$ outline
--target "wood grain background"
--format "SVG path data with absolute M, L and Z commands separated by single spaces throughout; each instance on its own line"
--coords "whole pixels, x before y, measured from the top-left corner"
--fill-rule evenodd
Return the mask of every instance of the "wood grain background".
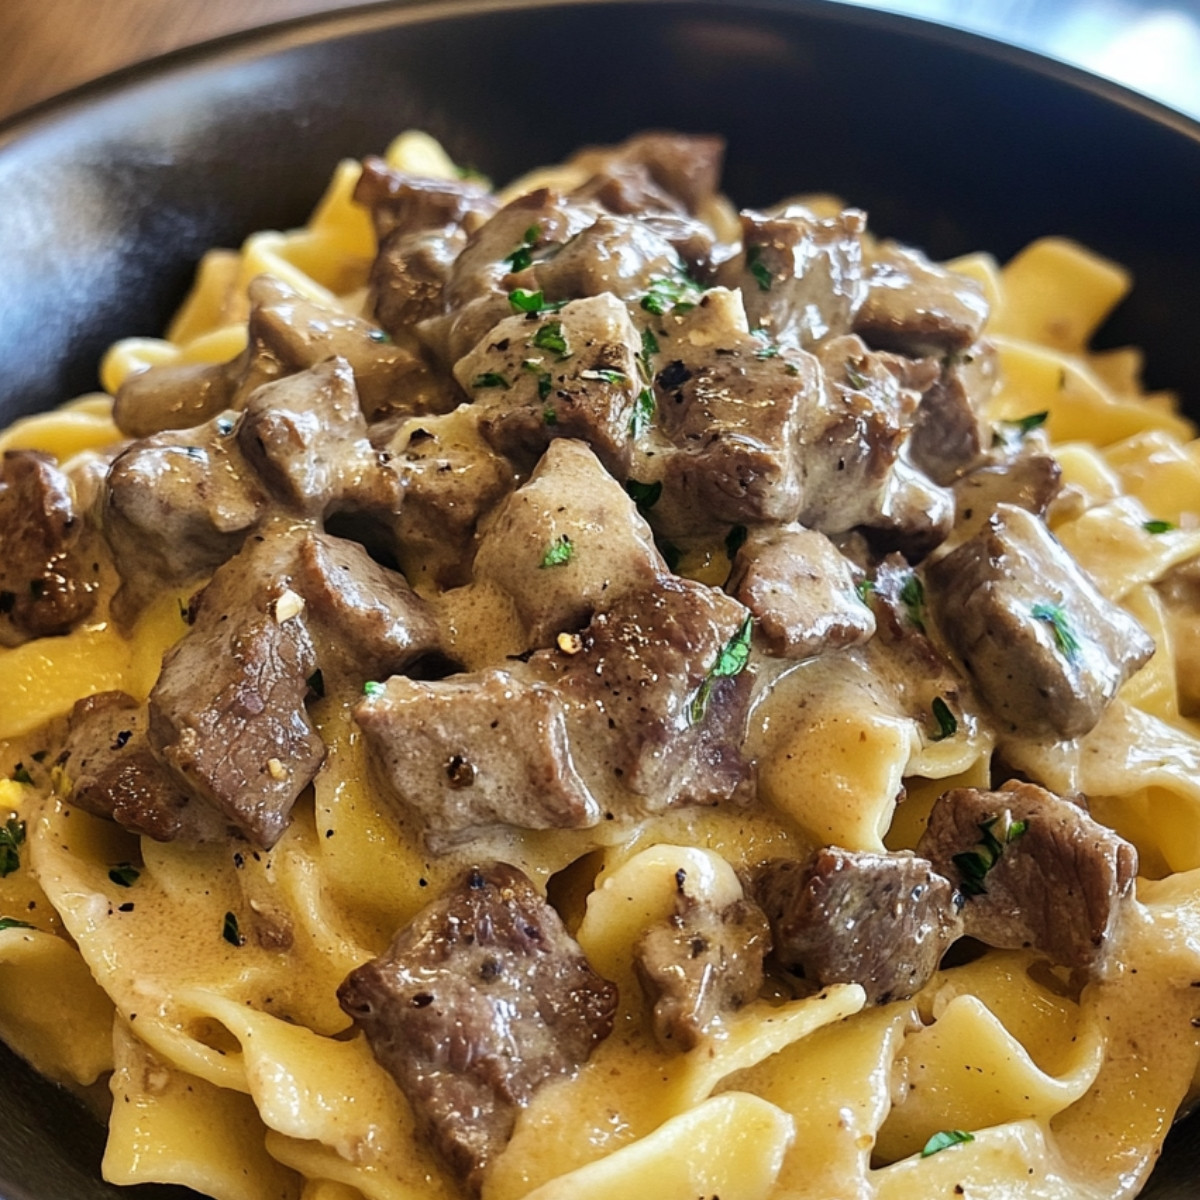
M 239 30 L 317 12 L 351 7 L 362 0 L 0 0 L 0 118 L 76 85 L 148 57 Z

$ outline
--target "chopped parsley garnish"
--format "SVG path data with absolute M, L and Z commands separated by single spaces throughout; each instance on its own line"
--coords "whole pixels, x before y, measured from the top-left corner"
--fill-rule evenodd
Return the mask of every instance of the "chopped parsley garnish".
M 638 356 L 639 366 L 644 377 L 648 381 L 653 377 L 652 357 L 660 352 L 660 347 L 657 338 L 651 329 L 647 327 L 641 333 L 641 350 Z
M 738 551 L 745 542 L 748 535 L 747 527 L 741 524 L 732 526 L 725 538 L 724 543 L 726 555 L 732 561 L 736 556 Z
M 549 321 L 542 325 L 531 339 L 531 344 L 538 348 L 556 353 L 559 357 L 560 361 L 571 356 L 566 339 L 563 333 L 561 321 Z
M 540 236 L 540 227 L 536 224 L 527 228 L 523 236 L 523 242 L 502 261 L 509 263 L 512 272 L 520 272 L 530 267 L 532 263 L 532 252 L 536 245 Z
M 537 376 L 538 397 L 540 401 L 546 400 L 552 390 L 552 378 L 550 373 L 542 369 L 542 359 L 527 359 L 522 362 L 522 371 Z M 547 420 L 546 424 L 552 424 L 556 421 Z
M 239 947 L 244 944 L 245 938 L 240 932 L 239 925 L 236 915 L 231 911 L 225 913 L 223 923 L 222 936 L 231 946 Z
M 368 339 L 374 342 L 382 344 L 389 344 L 393 342 L 392 337 L 385 331 L 378 329 L 371 329 L 367 335 Z
M 306 683 L 309 690 L 318 698 L 323 698 L 325 695 L 325 686 L 322 669 L 318 668 L 307 678 Z
M 643 483 L 634 479 L 628 479 L 625 484 L 625 490 L 643 515 L 656 504 L 661 495 L 663 486 L 660 480 L 650 483 Z
M 958 723 L 956 718 L 946 702 L 941 696 L 934 698 L 931 704 L 932 712 L 938 726 L 938 733 L 931 735 L 933 741 L 940 741 L 953 736 L 957 732 Z
M 558 422 L 558 415 L 556 411 L 553 407 L 548 406 L 543 409 L 542 416 L 543 424 L 547 426 L 556 426 Z M 541 394 L 541 389 L 539 383 L 539 397 L 545 399 Z
M 1144 521 L 1142 527 L 1148 533 L 1157 535 L 1171 531 L 1177 528 L 1175 524 L 1166 520 L 1156 519 Z
M 476 376 L 472 383 L 472 388 L 497 388 L 508 389 L 511 385 L 505 376 L 496 372 L 485 372 Z
M 386 689 L 383 683 L 376 681 L 366 681 L 363 685 L 363 694 L 370 698 L 377 698 L 385 693 Z
M 27 768 L 20 762 L 14 770 L 12 777 L 12 781 L 25 785 L 32 785 L 34 782 Z
M 779 347 L 772 344 L 768 344 L 761 347 L 755 351 L 755 358 L 760 361 L 778 357 L 780 353 Z
M 693 724 L 698 724 L 705 716 L 712 688 L 717 679 L 739 675 L 749 661 L 752 626 L 752 617 L 748 613 L 741 626 L 719 652 L 716 660 L 693 700 L 690 710 L 690 719 Z
M 574 546 L 567 534 L 561 534 L 549 547 L 544 554 L 538 568 L 550 568 L 565 565 L 570 562 L 574 552 Z
M 612 369 L 585 369 L 580 372 L 580 378 L 590 380 L 597 380 L 616 385 L 626 382 L 627 377 L 623 371 Z
M 32 924 L 15 918 L 7 917 L 0 917 L 0 931 L 14 928 L 29 929 L 31 930 L 35 928 Z
M 963 892 L 972 896 L 986 894 L 983 880 L 1003 855 L 1004 847 L 1016 841 L 1026 833 L 1028 828 L 1028 820 L 1014 821 L 1010 819 L 1005 829 L 1003 843 L 992 831 L 1000 816 L 993 816 L 978 824 L 981 838 L 975 850 L 956 854 L 951 858 L 960 873 Z
M 110 881 L 119 886 L 129 888 L 140 876 L 140 871 L 129 863 L 121 863 L 110 869 L 108 875 Z
M 932 1135 L 921 1151 L 921 1157 L 924 1158 L 939 1152 L 952 1146 L 971 1142 L 975 1140 L 973 1133 L 955 1129 L 941 1131 Z
M 1029 414 L 1020 418 L 1001 421 L 1002 424 L 1015 430 L 1020 436 L 1024 436 L 1045 423 L 1050 413 L 1046 410 Z
M 516 289 L 509 293 L 509 304 L 514 312 L 539 314 L 545 312 L 559 311 L 567 301 L 548 302 L 545 300 L 543 291 L 530 292 L 524 289 Z
M 643 388 L 638 394 L 630 417 L 629 428 L 630 437 L 635 440 L 642 436 L 650 424 L 654 414 L 656 405 L 653 391 L 649 388 Z
M 924 610 L 925 602 L 924 588 L 921 579 L 914 573 L 909 573 L 899 593 L 899 598 L 907 616 L 912 625 L 920 632 L 925 632 Z
M 773 280 L 772 272 L 762 260 L 763 247 L 759 245 L 752 245 L 746 248 L 745 260 L 747 269 L 756 281 L 760 289 L 765 292 L 770 290 Z
M 874 581 L 868 578 L 864 578 L 856 583 L 855 588 L 857 596 L 862 603 L 869 606 L 871 596 L 876 590 L 876 586 Z
M 9 817 L 4 826 L 0 828 L 0 878 L 6 877 L 20 867 L 19 847 L 24 843 L 26 836 L 26 826 L 24 821 L 17 819 L 15 815 Z
M 682 270 L 676 278 L 660 277 L 653 279 L 650 284 L 650 289 L 640 302 L 641 309 L 655 315 L 662 315 L 671 310 L 685 312 L 695 307 L 694 297 L 701 289 Z
M 1080 649 L 1080 644 L 1071 627 L 1069 619 L 1061 607 L 1047 603 L 1037 603 L 1032 606 L 1031 615 L 1036 619 L 1046 622 L 1051 628 L 1057 649 L 1069 660 L 1074 660 Z
M 851 386 L 857 390 L 865 390 L 869 385 L 870 379 L 848 361 L 844 364 L 844 372 L 847 379 Z

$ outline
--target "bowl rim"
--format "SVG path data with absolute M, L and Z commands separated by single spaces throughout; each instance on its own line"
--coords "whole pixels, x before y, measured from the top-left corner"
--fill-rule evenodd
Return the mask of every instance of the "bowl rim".
M 255 25 L 184 46 L 122 66 L 0 117 L 0 155 L 11 145 L 112 96 L 190 70 L 210 71 L 302 47 L 383 30 L 496 12 L 633 6 L 728 12 L 731 0 L 367 0 L 349 7 L 323 10 Z M 927 17 L 870 7 L 855 0 L 732 0 L 739 8 L 895 34 L 976 56 L 1066 85 L 1133 112 L 1200 145 L 1200 120 L 1130 87 L 1039 50 Z

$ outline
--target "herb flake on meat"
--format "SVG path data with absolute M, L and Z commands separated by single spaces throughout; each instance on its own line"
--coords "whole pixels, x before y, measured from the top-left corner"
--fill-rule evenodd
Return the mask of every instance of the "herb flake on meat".
M 752 617 L 748 613 L 739 629 L 721 649 L 714 664 L 693 700 L 690 710 L 690 717 L 693 724 L 697 724 L 704 718 L 713 686 L 717 679 L 739 675 L 749 661 L 752 626 Z
M 998 814 L 979 823 L 981 839 L 975 850 L 955 854 L 952 859 L 960 874 L 962 891 L 971 896 L 987 894 L 984 879 L 1003 855 L 1004 847 L 1015 842 L 1027 832 L 1028 820 L 1013 821 L 1009 818 L 1001 841 L 992 830 L 999 818 Z
M 550 568 L 565 565 L 570 562 L 574 552 L 574 545 L 567 534 L 561 534 L 548 548 L 539 564 L 539 568 Z
M 899 591 L 899 597 L 909 621 L 918 631 L 924 633 L 926 629 L 925 622 L 925 596 L 924 587 L 920 577 L 914 573 L 910 573 Z
M 701 289 L 681 270 L 676 278 L 658 277 L 651 280 L 649 290 L 640 301 L 641 308 L 651 314 L 660 316 L 671 310 L 685 312 L 695 307 L 695 299 Z
M 537 348 L 556 353 L 560 362 L 572 356 L 563 332 L 561 321 L 550 321 L 543 324 L 531 338 L 531 344 Z
M 376 681 L 366 681 L 363 685 L 363 694 L 369 698 L 376 698 L 384 694 L 386 689 L 383 683 Z
M 1061 607 L 1048 603 L 1039 602 L 1033 605 L 1030 613 L 1035 619 L 1046 622 L 1050 626 L 1057 649 L 1070 661 L 1074 661 L 1080 650 L 1080 644 L 1071 626 L 1068 616 Z
M 540 290 L 533 292 L 523 289 L 514 289 L 508 296 L 510 306 L 515 313 L 537 314 L 558 311 L 565 305 L 566 301 L 546 302 L 544 292 Z
M 941 696 L 934 698 L 931 704 L 931 709 L 938 726 L 938 732 L 931 736 L 933 741 L 942 741 L 957 734 L 958 724 L 957 720 L 947 703 Z
M 760 290 L 765 292 L 770 290 L 773 282 L 772 272 L 762 260 L 763 247 L 759 245 L 751 245 L 746 248 L 746 265 L 749 272 L 757 282 Z
M 26 840 L 26 824 L 14 816 L 9 817 L 4 826 L 0 828 L 0 878 L 5 877 L 20 868 L 19 848 Z
M 1168 532 L 1177 528 L 1175 524 L 1169 521 L 1158 519 L 1152 519 L 1143 522 L 1142 528 L 1148 533 L 1156 535 Z
M 503 260 L 509 264 L 512 272 L 518 272 L 528 269 L 532 263 L 532 251 L 536 246 L 540 236 L 540 227 L 536 224 L 527 228 L 523 236 L 523 243 L 515 249 Z
M 505 376 L 497 372 L 485 372 L 476 376 L 472 382 L 472 388 L 497 388 L 508 389 L 511 385 Z
M 638 394 L 630 417 L 629 428 L 630 437 L 635 440 L 641 437 L 649 427 L 655 411 L 656 405 L 653 391 L 649 388 L 642 388 Z

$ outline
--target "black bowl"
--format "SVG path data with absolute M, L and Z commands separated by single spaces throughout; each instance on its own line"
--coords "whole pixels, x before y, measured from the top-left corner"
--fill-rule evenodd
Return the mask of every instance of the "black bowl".
M 96 386 L 97 359 L 117 336 L 160 333 L 205 247 L 236 244 L 251 230 L 302 223 L 339 157 L 380 151 L 402 127 L 424 127 L 444 141 L 454 156 L 501 180 L 588 142 L 614 141 L 647 126 L 721 132 L 730 139 L 726 187 L 739 204 L 764 204 L 802 189 L 832 191 L 868 210 L 874 229 L 921 246 L 938 258 L 986 248 L 1003 258 L 1042 233 L 1066 234 L 1133 268 L 1137 287 L 1100 339 L 1146 347 L 1150 386 L 1177 388 L 1200 416 L 1200 309 L 1192 294 L 1200 266 L 1200 125 L 1118 87 L 1025 52 L 913 20 L 812 0 L 587 0 L 575 3 L 453 3 L 379 6 L 235 37 L 116 75 L 0 126 L 0 421 L 49 406 Z M 101 1132 L 83 1108 L 0 1051 L 1 1196 L 8 1200 L 128 1196 L 97 1182 Z M 1200 1175 L 1200 1124 L 1189 1120 L 1176 1129 L 1146 1197 L 1193 1198 Z M 177 1188 L 142 1188 L 144 1196 L 183 1196 Z

